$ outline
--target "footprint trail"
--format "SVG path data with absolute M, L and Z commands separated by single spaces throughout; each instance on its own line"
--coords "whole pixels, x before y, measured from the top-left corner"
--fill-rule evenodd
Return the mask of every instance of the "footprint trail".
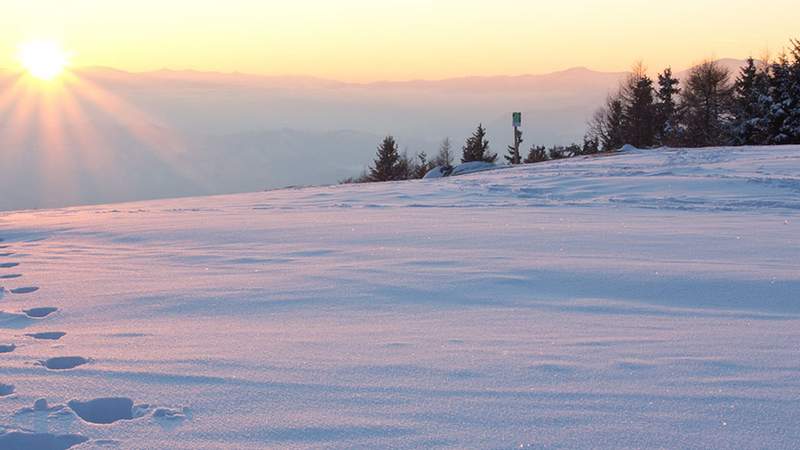
M 40 307 L 38 308 L 34 308 L 22 311 L 29 317 L 34 318 L 42 318 L 46 317 L 55 312 L 59 309 L 55 307 Z
M 26 336 L 39 340 L 59 340 L 67 334 L 64 332 L 43 332 L 39 333 L 34 333 L 26 334 Z
M 13 294 L 27 294 L 35 292 L 39 290 L 39 287 L 22 287 L 18 288 L 12 289 L 9 291 Z
M 68 356 L 64 357 L 56 357 L 50 358 L 41 362 L 41 365 L 51 370 L 69 370 L 88 363 L 88 359 L 78 356 Z

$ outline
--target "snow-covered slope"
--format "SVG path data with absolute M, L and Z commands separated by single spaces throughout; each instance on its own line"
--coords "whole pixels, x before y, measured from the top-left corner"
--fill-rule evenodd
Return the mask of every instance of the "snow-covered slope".
M 43 211 L 23 211 L 0 214 L 0 384 L 0 448 L 209 448 L 788 448 L 800 440 L 800 147 L 646 151 L 548 163 L 437 180 L 329 187 Z

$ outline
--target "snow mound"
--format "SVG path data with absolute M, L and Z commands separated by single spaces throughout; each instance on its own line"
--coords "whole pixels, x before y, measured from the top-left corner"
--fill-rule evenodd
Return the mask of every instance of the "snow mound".
M 429 171 L 424 175 L 423 179 L 433 179 L 442 178 L 448 176 L 452 173 L 452 167 L 437 166 Z
M 438 166 L 430 170 L 422 179 L 431 179 L 462 175 L 496 169 L 502 167 L 495 164 L 481 161 L 475 161 L 471 162 L 465 163 L 452 167 L 448 167 Z

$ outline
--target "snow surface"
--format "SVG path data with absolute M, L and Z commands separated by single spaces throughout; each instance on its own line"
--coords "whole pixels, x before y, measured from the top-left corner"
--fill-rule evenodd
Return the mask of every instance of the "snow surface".
M 298 189 L 238 195 L 0 214 L 0 342 L 4 352 L 0 357 L 0 448 L 250 449 L 265 448 L 797 448 L 800 431 L 800 147 L 633 151 L 611 156 L 565 160 L 435 180 Z

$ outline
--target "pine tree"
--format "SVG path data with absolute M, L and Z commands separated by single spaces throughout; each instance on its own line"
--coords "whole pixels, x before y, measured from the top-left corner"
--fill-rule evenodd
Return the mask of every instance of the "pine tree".
M 429 171 L 435 167 L 434 162 L 432 161 L 428 161 L 426 152 L 423 151 L 417 155 L 418 162 L 415 170 L 415 174 L 414 178 L 419 179 L 423 178 Z
M 549 157 L 546 148 L 543 146 L 535 146 L 535 145 L 530 148 L 528 155 L 523 162 L 527 164 L 542 162 L 549 160 Z
M 400 155 L 398 160 L 396 180 L 404 180 L 415 179 L 419 168 L 416 159 L 409 156 L 407 147 Z
M 454 157 L 452 153 L 451 142 L 450 138 L 445 138 L 442 142 L 440 146 L 438 154 L 433 161 L 434 167 L 439 166 L 447 169 L 452 167 L 454 161 Z
M 790 144 L 800 144 L 800 40 L 792 40 L 790 52 L 792 59 L 791 63 L 789 64 L 784 85 L 786 92 L 784 95 L 784 107 L 786 111 L 786 116 L 781 127 L 780 134 L 786 136 L 785 143 Z
M 673 76 L 671 68 L 667 68 L 662 73 L 658 75 L 658 83 L 656 111 L 656 144 L 671 146 L 676 145 L 679 138 L 679 119 L 677 116 L 677 107 L 676 100 L 681 90 L 679 87 L 680 81 Z
M 791 77 L 792 68 L 787 55 L 783 55 L 770 65 L 769 90 L 769 95 L 770 101 L 766 119 L 767 133 L 767 143 L 774 145 L 788 144 L 791 143 L 791 133 L 787 133 L 788 129 L 787 124 L 791 115 L 792 98 L 791 97 Z
M 557 160 L 564 159 L 569 157 L 566 147 L 560 146 L 555 145 L 549 149 L 549 158 L 553 160 Z
M 509 164 L 516 165 L 522 163 L 522 159 L 519 152 L 518 146 L 510 145 L 508 147 L 508 154 L 504 156 L 504 157 Z M 522 136 L 523 132 L 518 129 L 514 130 L 516 142 L 521 145 L 524 140 Z
M 732 128 L 733 143 L 737 145 L 755 145 L 767 143 L 766 117 L 767 113 L 763 99 L 769 95 L 769 78 L 766 72 L 758 68 L 753 58 L 748 58 L 746 66 L 742 68 L 734 84 L 733 93 L 733 111 L 734 118 Z
M 490 163 L 494 163 L 498 155 L 489 153 L 489 143 L 486 139 L 486 131 L 480 123 L 478 127 L 471 137 L 467 138 L 463 150 L 462 163 L 465 163 L 475 161 L 482 161 Z
M 564 153 L 567 158 L 575 157 L 578 156 L 582 155 L 582 149 L 581 145 L 574 143 L 573 143 L 568 146 L 564 148 Z
M 600 144 L 604 151 L 611 151 L 619 149 L 625 144 L 623 133 L 623 121 L 624 111 L 622 95 L 619 93 L 616 95 L 608 97 L 604 106 L 597 110 L 589 124 L 590 128 L 588 134 L 592 139 L 596 139 Z
M 720 145 L 724 144 L 728 141 L 731 100 L 730 76 L 727 69 L 712 61 L 707 61 L 691 70 L 682 94 L 682 102 L 684 126 L 686 130 L 685 145 L 692 147 L 698 147 Z
M 640 148 L 652 147 L 655 143 L 656 129 L 656 110 L 654 102 L 653 80 L 647 75 L 644 67 L 640 64 L 634 68 L 634 72 L 622 89 L 624 101 L 623 108 L 623 134 L 626 142 Z
M 596 138 L 589 135 L 585 135 L 583 140 L 583 144 L 580 150 L 579 155 L 590 155 L 594 154 L 599 153 L 600 149 L 599 146 L 599 142 Z
M 403 178 L 403 173 L 405 169 L 401 164 L 401 159 L 395 139 L 391 136 L 386 136 L 378 148 L 377 154 L 372 167 L 370 169 L 369 179 L 376 182 L 398 180 Z

